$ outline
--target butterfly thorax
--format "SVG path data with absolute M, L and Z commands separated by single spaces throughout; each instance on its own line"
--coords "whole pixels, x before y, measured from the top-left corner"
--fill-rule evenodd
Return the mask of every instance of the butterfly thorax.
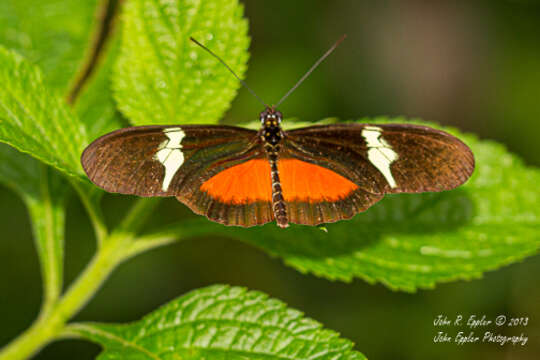
M 283 133 L 280 125 L 282 118 L 280 111 L 276 111 L 271 108 L 267 108 L 267 109 L 260 113 L 261 126 L 262 125 L 260 132 L 261 139 L 265 145 L 265 149 L 271 150 L 279 145 L 280 142 L 283 137 Z
M 271 171 L 272 193 L 272 208 L 276 222 L 281 227 L 288 227 L 288 218 L 284 199 L 282 193 L 282 188 L 279 176 L 278 164 L 278 160 L 280 148 L 280 143 L 283 138 L 283 132 L 280 125 L 282 118 L 282 114 L 272 108 L 267 108 L 260 114 L 260 118 L 262 127 L 259 133 L 261 139 L 268 159 L 270 164 Z

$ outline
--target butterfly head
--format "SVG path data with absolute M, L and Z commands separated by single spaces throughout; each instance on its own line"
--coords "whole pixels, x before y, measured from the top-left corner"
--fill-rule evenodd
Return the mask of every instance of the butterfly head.
M 268 127 L 278 127 L 280 124 L 282 120 L 282 115 L 280 111 L 276 110 L 272 107 L 267 107 L 265 110 L 260 113 L 260 120 L 262 125 Z

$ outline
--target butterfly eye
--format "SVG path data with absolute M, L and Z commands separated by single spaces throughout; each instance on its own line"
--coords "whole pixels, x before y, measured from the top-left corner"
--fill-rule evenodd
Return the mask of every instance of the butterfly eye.
M 282 119 L 282 113 L 278 111 L 276 111 L 276 116 L 278 120 L 279 123 L 281 123 Z

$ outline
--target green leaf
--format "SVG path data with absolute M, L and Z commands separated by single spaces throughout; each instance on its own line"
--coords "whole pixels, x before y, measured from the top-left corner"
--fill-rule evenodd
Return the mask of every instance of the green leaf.
M 30 62 L 42 68 L 44 81 L 48 88 L 61 94 L 65 94 L 79 75 L 80 68 L 87 60 L 94 42 L 94 37 L 100 25 L 100 16 L 96 16 L 96 12 L 104 12 L 97 7 L 105 5 L 96 0 L 79 1 L 65 0 L 5 0 L 0 3 L 0 44 L 21 54 Z M 76 104 L 76 111 L 87 128 L 89 140 L 121 127 L 122 122 L 113 99 L 110 88 L 112 68 L 118 52 L 118 36 L 113 33 L 109 42 L 94 69 Z
M 273 224 L 251 231 L 235 231 L 242 239 L 284 259 L 286 263 L 305 273 L 311 273 L 334 280 L 348 281 L 358 277 L 370 282 L 380 282 L 393 289 L 412 291 L 418 288 L 432 288 L 436 283 L 460 279 L 479 278 L 482 273 L 519 260 L 536 253 L 540 246 L 540 221 L 538 209 L 540 198 L 540 174 L 538 170 L 525 167 L 521 161 L 508 153 L 501 145 L 449 130 L 470 145 L 476 159 L 476 169 L 471 179 L 464 185 L 452 191 L 428 194 L 401 194 L 388 196 L 366 212 L 356 216 L 351 220 L 326 225 L 327 232 L 304 226 L 293 226 L 283 232 Z M 363 119 L 359 122 L 406 122 L 398 118 L 391 121 L 384 119 Z M 432 124 L 423 123 L 438 128 L 442 128 Z
M 21 151 L 29 154 L 69 175 L 82 175 L 82 169 L 79 159 L 83 149 L 88 142 L 84 127 L 63 101 L 51 93 L 44 84 L 41 70 L 13 52 L 0 47 L 0 120 L 0 141 L 7 143 Z
M 63 252 L 64 238 L 65 204 L 66 197 L 70 189 L 57 173 L 29 156 L 21 153 L 5 144 L 0 144 L 0 183 L 10 188 L 20 195 L 28 208 L 36 246 L 42 270 L 44 298 L 44 306 L 50 306 L 59 296 L 62 288 L 63 276 Z
M 286 307 L 284 303 L 268 297 L 260 292 L 247 291 L 243 288 L 218 285 L 196 290 L 173 301 L 155 311 L 141 320 L 127 325 L 122 325 L 91 323 L 75 324 L 68 327 L 69 331 L 83 336 L 102 345 L 104 349 L 98 359 L 204 359 L 277 359 L 338 359 L 342 360 L 365 359 L 362 354 L 351 349 L 353 345 L 350 341 L 340 338 L 336 332 L 323 329 L 319 323 L 303 316 L 300 312 Z
M 237 0 L 134 0 L 127 3 L 125 11 L 121 54 L 116 67 L 114 86 L 117 101 L 122 112 L 136 125 L 158 124 L 215 123 L 229 106 L 239 86 L 238 81 L 214 58 L 189 40 L 190 35 L 202 42 L 224 59 L 240 77 L 244 74 L 248 57 L 247 48 L 249 43 L 246 20 L 242 17 L 243 9 Z
M 482 273 L 520 260 L 539 251 L 540 243 L 540 215 L 537 207 L 540 202 L 540 170 L 527 167 L 515 156 L 507 152 L 503 146 L 490 141 L 481 141 L 470 135 L 464 135 L 454 130 L 442 128 L 461 138 L 471 147 L 476 159 L 476 169 L 470 181 L 455 190 L 439 193 L 389 195 L 367 211 L 357 215 L 351 220 L 328 224 L 323 228 L 294 225 L 284 230 L 271 223 L 261 227 L 245 229 L 209 224 L 201 225 L 206 232 L 214 232 L 240 239 L 284 260 L 289 265 L 304 273 L 310 273 L 333 280 L 348 281 L 361 278 L 371 283 L 380 282 L 393 289 L 411 291 L 421 288 L 432 288 L 436 283 L 481 277 Z M 184 227 L 191 228 L 190 223 L 178 223 L 155 234 L 148 234 L 146 238 L 166 244 L 177 236 L 184 239 L 186 232 Z M 391 119 L 377 118 L 358 121 L 371 123 L 392 122 L 403 123 L 408 121 L 401 118 Z M 415 121 L 436 128 L 441 126 Z
M 17 51 L 32 63 L 37 65 L 43 70 L 45 82 L 51 89 L 64 93 L 84 58 L 92 27 L 96 19 L 95 11 L 98 0 L 75 1 L 71 0 L 1 0 L 0 5 L 0 44 Z
M 86 87 L 82 92 L 75 105 L 75 110 L 79 116 L 87 131 L 89 140 L 93 140 L 103 135 L 119 128 L 128 122 L 123 120 L 121 114 L 116 108 L 116 104 L 113 98 L 111 86 L 111 81 L 113 66 L 117 58 L 119 51 L 119 37 L 115 33 L 101 56 L 102 60 L 92 77 L 88 79 L 88 83 Z

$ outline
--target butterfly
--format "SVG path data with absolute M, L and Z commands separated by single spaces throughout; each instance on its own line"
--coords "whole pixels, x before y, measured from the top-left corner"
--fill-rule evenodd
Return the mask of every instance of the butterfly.
M 475 166 L 473 153 L 463 142 L 448 133 L 425 126 L 406 124 L 339 124 L 312 126 L 286 131 L 282 127 L 283 114 L 273 106 L 266 106 L 260 114 L 261 127 L 258 131 L 234 126 L 216 125 L 137 126 L 121 129 L 100 137 L 87 147 L 81 157 L 82 166 L 93 183 L 109 192 L 144 196 L 173 196 L 197 213 L 222 224 L 248 227 L 275 221 L 282 229 L 290 223 L 315 225 L 347 219 L 367 209 L 383 198 L 385 194 L 435 192 L 453 189 L 462 184 L 471 176 Z M 326 58 L 344 38 L 329 49 L 280 101 L 278 105 Z M 216 55 L 197 41 L 192 40 L 218 59 L 258 98 L 250 88 Z

